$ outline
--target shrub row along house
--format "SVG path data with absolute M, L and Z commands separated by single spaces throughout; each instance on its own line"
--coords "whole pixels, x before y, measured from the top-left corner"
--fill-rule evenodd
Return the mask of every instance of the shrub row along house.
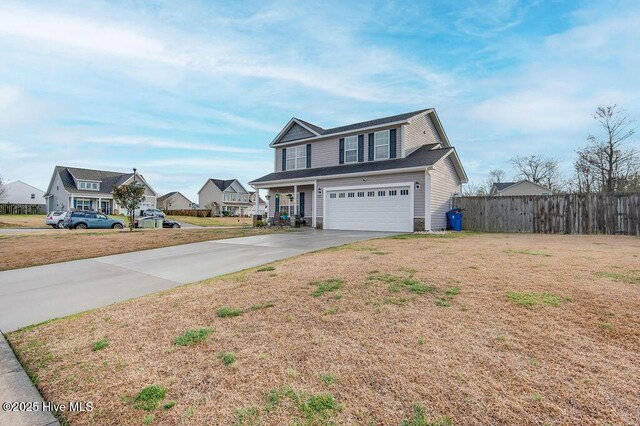
M 274 172 L 249 182 L 254 188 L 268 190 L 269 218 L 278 217 L 280 211 L 287 211 L 305 218 L 308 224 L 326 229 L 396 231 L 440 230 L 446 228 L 446 213 L 451 207 L 452 196 L 461 192 L 461 184 L 467 182 L 467 176 L 454 149 L 451 145 L 434 109 L 425 109 L 403 114 L 327 129 L 293 117 L 269 145 L 274 151 Z
M 157 194 L 141 174 L 105 171 L 61 166 L 56 166 L 49 184 L 45 197 L 48 212 L 56 210 L 98 210 L 106 214 L 128 214 L 127 210 L 117 205 L 113 199 L 112 193 L 114 188 L 132 183 L 135 181 L 145 187 L 145 199 L 138 208 L 142 210 L 156 207 Z

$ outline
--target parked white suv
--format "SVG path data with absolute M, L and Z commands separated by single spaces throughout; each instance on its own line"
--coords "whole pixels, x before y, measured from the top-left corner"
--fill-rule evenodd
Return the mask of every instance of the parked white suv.
M 158 217 L 165 218 L 165 215 L 161 210 L 157 209 L 146 209 L 145 211 L 144 209 L 142 216 L 147 217 Z
M 46 225 L 50 225 L 54 228 L 64 229 L 64 220 L 67 214 L 67 211 L 52 211 L 46 216 L 45 223 Z

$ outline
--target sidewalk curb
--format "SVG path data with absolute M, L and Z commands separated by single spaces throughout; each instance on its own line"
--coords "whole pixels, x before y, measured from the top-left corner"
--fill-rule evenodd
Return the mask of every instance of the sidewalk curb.
M 16 357 L 1 331 L 0 332 L 0 404 L 6 402 L 36 402 L 38 407 L 42 407 L 44 400 L 37 389 L 32 383 Z M 20 411 L 5 411 L 0 408 L 0 424 L 4 425 L 21 426 L 60 426 L 60 424 L 51 412 L 38 410 L 30 412 Z

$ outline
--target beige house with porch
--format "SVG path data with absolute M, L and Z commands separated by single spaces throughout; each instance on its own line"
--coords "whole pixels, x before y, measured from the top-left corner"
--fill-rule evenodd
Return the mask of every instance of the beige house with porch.
M 205 183 L 202 188 L 198 191 L 199 205 L 201 209 L 209 209 L 213 211 L 218 215 L 223 215 L 225 211 L 232 216 L 249 216 L 249 208 L 251 205 L 250 198 L 250 194 L 237 179 L 232 179 L 226 180 L 209 178 Z

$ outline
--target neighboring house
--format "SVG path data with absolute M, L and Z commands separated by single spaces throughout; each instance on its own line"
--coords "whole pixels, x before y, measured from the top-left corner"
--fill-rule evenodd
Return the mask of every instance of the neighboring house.
M 26 183 L 19 180 L 3 185 L 4 192 L 0 201 L 0 203 L 13 204 L 45 205 L 45 200 L 44 198 L 45 192 Z
M 250 194 L 249 198 L 251 205 L 249 208 L 249 215 L 253 216 L 254 215 L 263 215 L 266 209 L 266 203 L 262 198 L 258 196 L 259 198 L 257 207 L 257 211 L 256 208 L 256 192 L 254 191 L 250 191 L 249 194 Z
M 249 192 L 242 186 L 238 180 L 234 179 L 227 180 L 215 179 L 209 178 L 198 192 L 199 199 L 198 204 L 203 208 L 212 210 L 217 214 L 221 215 L 226 212 L 233 216 L 248 216 L 250 204 L 249 197 Z
M 531 195 L 533 196 L 538 195 L 553 195 L 553 190 L 527 180 L 523 180 L 518 182 L 497 182 L 493 184 L 489 195 L 500 196 Z
M 134 179 L 145 186 L 145 200 L 140 204 L 139 209 L 156 208 L 156 202 L 157 194 L 140 174 L 116 172 L 95 170 L 60 166 L 56 165 L 45 197 L 48 211 L 57 210 L 98 210 L 106 214 L 127 214 L 127 210 L 118 206 L 113 199 L 112 193 L 114 188 L 132 183 Z
M 461 192 L 461 184 L 467 182 L 467 177 L 454 148 L 450 144 L 434 108 L 417 111 L 333 128 L 325 129 L 293 117 L 270 144 L 274 151 L 274 172 L 249 182 L 255 189 L 268 189 L 269 210 L 268 217 L 273 217 L 276 211 L 302 215 L 310 225 L 327 229 L 401 231 L 441 230 L 446 227 L 446 213 L 451 207 L 452 196 Z
M 176 192 L 170 192 L 164 195 L 157 198 L 157 205 L 159 209 L 166 210 L 185 210 L 195 208 L 193 204 L 189 199 L 179 192 L 175 191 Z

